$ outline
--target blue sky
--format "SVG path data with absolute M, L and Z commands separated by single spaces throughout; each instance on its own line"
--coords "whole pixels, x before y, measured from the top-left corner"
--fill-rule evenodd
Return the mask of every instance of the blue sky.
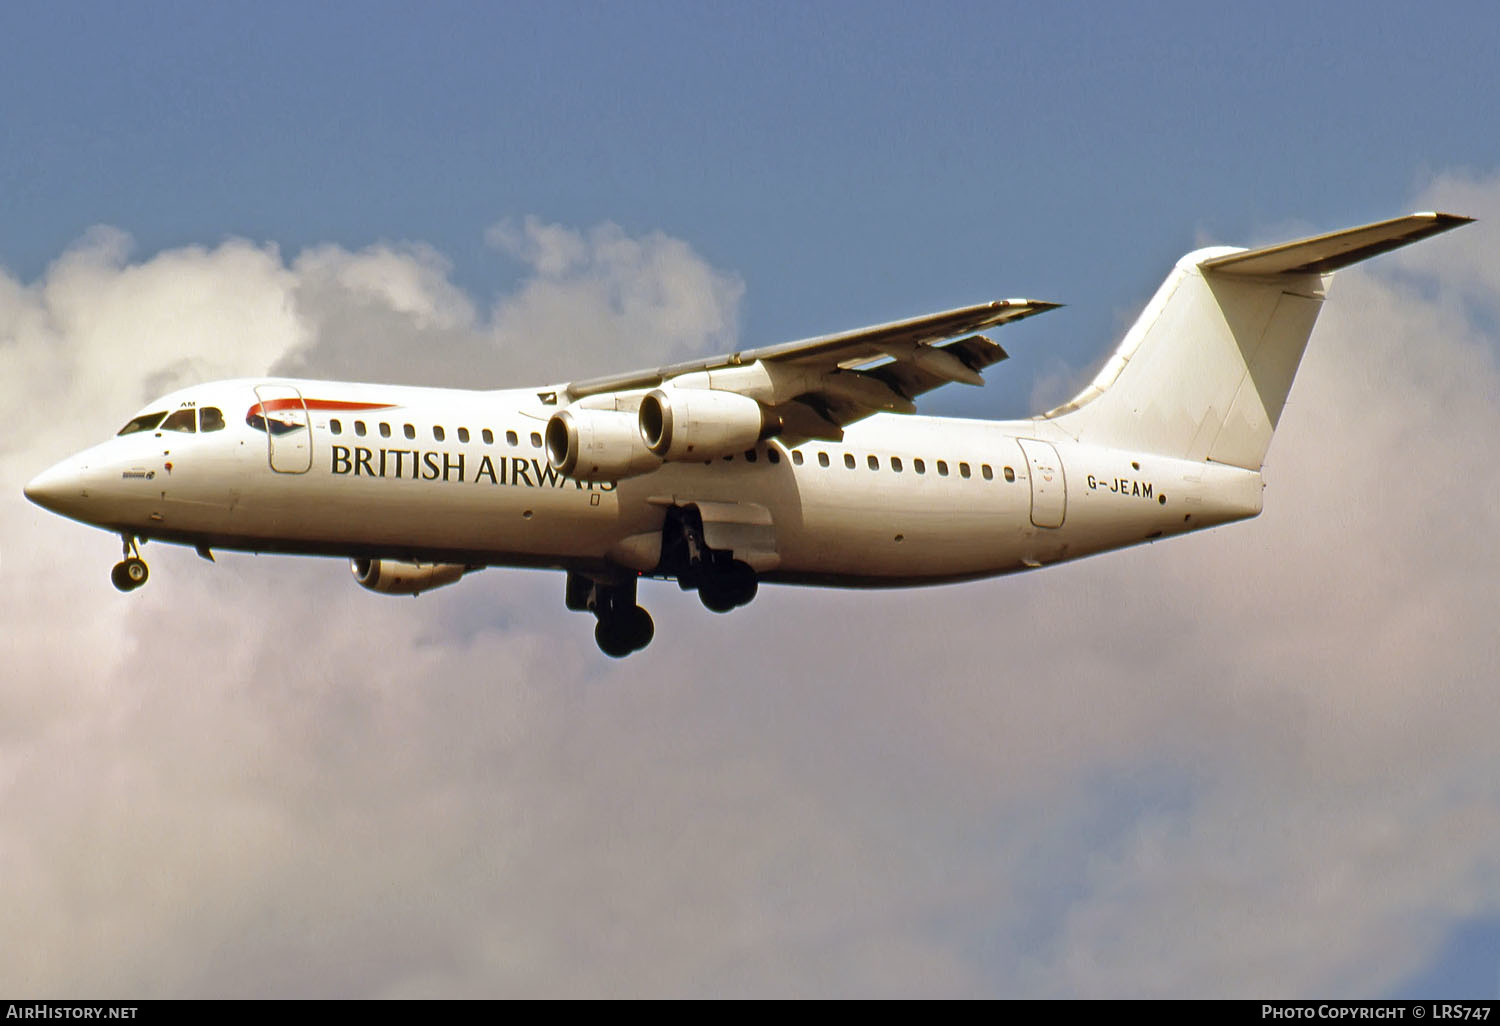
M 293 251 L 317 242 L 427 241 L 454 263 L 454 280 L 485 297 L 521 271 L 484 244 L 485 226 L 522 213 L 578 226 L 606 221 L 685 238 L 714 266 L 734 268 L 749 287 L 742 313 L 745 340 L 767 343 L 1004 294 L 1064 300 L 1072 312 L 1037 328 L 1045 351 L 1070 364 L 1086 362 L 1116 334 L 1115 310 L 1132 308 L 1197 233 L 1238 242 L 1271 224 L 1341 225 L 1380 217 L 1436 171 L 1494 165 L 1492 85 L 1500 22 L 1485 5 L 1322 5 L 1310 19 L 1306 5 L 898 4 L 484 4 L 277 4 L 7 5 L 0 28 L 14 44 L 0 76 L 7 104 L 0 187 L 7 199 L 2 259 L 28 280 L 93 223 L 129 231 L 142 253 L 237 235 Z
M 7 577 L 1 652 L 26 680 L 3 699 L 11 732 L 0 809 L 13 845 L 0 867 L 34 896 L 0 939 L 6 992 L 156 994 L 1405 994 L 1495 997 L 1500 970 L 1493 737 L 1493 542 L 1492 486 L 1432 539 L 1418 493 L 1494 465 L 1489 420 L 1459 441 L 1426 433 L 1456 409 L 1492 417 L 1498 298 L 1493 218 L 1340 285 L 1292 401 L 1303 441 L 1277 438 L 1268 513 L 1256 524 L 1006 582 L 880 596 L 789 590 L 707 625 L 664 592 L 656 646 L 628 664 L 601 665 L 548 575 L 490 572 L 413 605 L 357 594 L 333 563 L 157 552 L 151 587 L 127 602 L 105 589 L 116 541 L 24 506 L 20 483 L 52 461 L 116 428 L 159 383 L 285 368 L 386 380 L 529 384 L 531 368 L 573 360 L 580 378 L 659 361 L 662 349 L 762 345 L 1008 295 L 1068 304 L 1000 336 L 1012 356 L 983 389 L 943 389 L 925 412 L 1018 417 L 1086 380 L 1179 254 L 1202 244 L 1268 242 L 1453 201 L 1500 213 L 1500 18 L 1488 4 L 1058 4 L 277 3 L 0 6 L 0 348 Z M 1387 473 L 1405 452 L 1436 453 L 1373 509 L 1334 486 Z M 1404 717 L 1418 737 L 1400 756 L 1372 760 Z M 1476 730 L 1463 755 L 1434 756 L 1452 723 Z M 553 275 L 543 259 L 552 244 L 587 255 Z M 131 921 L 144 939 L 133 963 L 116 942 Z M 1429 857 L 1398 841 L 1420 831 L 1436 839 Z

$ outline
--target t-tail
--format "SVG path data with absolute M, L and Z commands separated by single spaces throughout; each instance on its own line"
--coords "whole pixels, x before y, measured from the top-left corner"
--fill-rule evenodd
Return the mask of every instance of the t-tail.
M 1469 222 L 1472 218 L 1430 211 L 1254 250 L 1219 247 L 1198 250 L 1182 257 L 1096 378 L 1078 396 L 1042 417 L 1080 442 L 1260 470 L 1334 271 Z

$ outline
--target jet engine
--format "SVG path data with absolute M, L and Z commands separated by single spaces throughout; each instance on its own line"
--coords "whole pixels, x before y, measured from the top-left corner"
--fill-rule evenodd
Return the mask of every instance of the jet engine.
M 639 413 L 639 432 L 649 451 L 668 461 L 707 460 L 750 448 L 773 432 L 779 426 L 769 421 L 763 407 L 755 400 L 736 392 L 691 388 L 662 388 L 648 393 L 642 400 Z
M 358 583 L 369 590 L 389 594 L 413 595 L 458 581 L 469 567 L 459 564 L 425 564 L 386 559 L 355 558 L 351 560 L 351 570 Z
M 554 414 L 547 423 L 545 436 L 549 465 L 567 477 L 595 481 L 614 481 L 650 472 L 660 466 L 662 460 L 646 448 L 635 413 L 607 410 L 567 409 Z

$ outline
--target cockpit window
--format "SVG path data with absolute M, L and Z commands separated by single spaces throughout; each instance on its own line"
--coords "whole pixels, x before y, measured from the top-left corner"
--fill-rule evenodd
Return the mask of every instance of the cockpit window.
M 161 425 L 161 430 L 194 433 L 196 429 L 196 409 L 181 409 L 171 414 Z
M 165 411 L 158 411 L 139 416 L 125 425 L 117 434 L 121 436 L 133 433 L 152 430 L 158 425 L 165 416 Z
M 200 431 L 207 432 L 220 430 L 225 427 L 225 420 L 220 409 L 213 407 L 205 407 L 200 410 Z

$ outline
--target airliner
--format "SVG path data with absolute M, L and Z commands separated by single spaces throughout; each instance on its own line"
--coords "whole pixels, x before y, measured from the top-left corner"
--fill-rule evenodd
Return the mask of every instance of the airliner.
M 492 565 L 562 570 L 566 608 L 594 614 L 598 648 L 617 659 L 648 646 L 656 629 L 637 599 L 640 578 L 672 580 L 720 614 L 751 602 L 761 582 L 857 588 L 919 586 L 1004 575 L 1253 517 L 1262 510 L 1263 461 L 1333 274 L 1341 268 L 1470 222 L 1463 216 L 1428 211 L 1258 249 L 1204 247 L 1181 258 L 1092 383 L 1069 402 L 1029 419 L 1004 422 L 918 416 L 917 397 L 946 384 L 981 385 L 983 370 L 1008 356 L 985 332 L 1056 308 L 1056 303 L 1010 298 L 825 336 L 635 372 L 521 389 L 461 390 L 263 377 L 202 384 L 149 402 L 109 440 L 62 461 L 26 484 L 25 496 L 50 511 L 120 535 L 124 554 L 110 578 L 122 592 L 141 587 L 149 575 L 139 547 L 150 540 L 191 546 L 211 561 L 214 549 L 345 557 L 359 585 L 384 594 L 416 595 Z

